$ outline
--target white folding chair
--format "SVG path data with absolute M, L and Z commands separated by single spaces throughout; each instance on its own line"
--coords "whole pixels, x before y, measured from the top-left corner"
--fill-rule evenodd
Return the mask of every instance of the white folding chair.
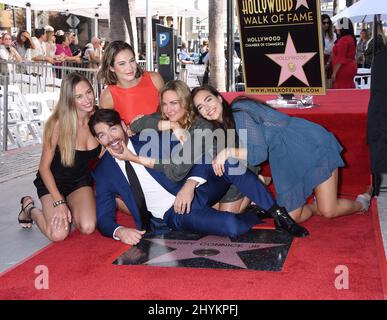
M 354 77 L 354 81 L 356 89 L 368 89 L 370 88 L 371 80 L 371 75 L 367 74 L 363 74 L 365 75 L 357 75 Z
M 368 89 L 370 88 L 371 78 L 371 69 L 367 68 L 359 68 L 358 67 L 357 72 L 354 78 L 355 87 L 358 89 Z
M 42 94 L 37 94 L 29 93 L 25 95 L 26 101 L 28 105 L 31 109 L 33 113 L 34 119 L 35 120 L 43 124 L 48 118 L 51 114 L 51 111 L 47 103 Z
M 41 143 L 42 128 L 41 124 L 43 122 L 39 119 L 35 119 L 34 114 L 32 110 L 29 106 L 25 98 L 21 93 L 19 87 L 12 85 L 8 85 L 8 106 L 9 110 L 14 110 L 20 113 L 21 117 L 21 121 L 17 122 L 18 131 L 22 127 L 27 130 L 26 138 L 26 143 L 32 142 L 35 143 Z M 32 140 L 28 142 L 27 140 Z

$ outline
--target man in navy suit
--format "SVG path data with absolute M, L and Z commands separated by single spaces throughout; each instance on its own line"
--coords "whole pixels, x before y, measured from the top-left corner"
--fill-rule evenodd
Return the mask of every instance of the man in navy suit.
M 119 114 L 111 109 L 102 109 L 96 111 L 89 121 L 89 126 L 92 133 L 103 146 L 108 150 L 101 159 L 93 174 L 96 184 L 97 224 L 102 234 L 128 244 L 137 244 L 145 233 L 143 213 L 139 209 L 138 200 L 129 176 L 126 166 L 128 161 L 134 171 L 145 199 L 146 209 L 151 215 L 151 230 L 155 230 L 155 226 L 163 224 L 174 230 L 229 236 L 233 237 L 244 233 L 260 221 L 257 214 L 253 212 L 238 214 L 214 210 L 211 206 L 219 201 L 231 184 L 235 185 L 247 196 L 263 209 L 269 211 L 275 220 L 277 228 L 285 230 L 295 236 L 302 237 L 308 235 L 307 230 L 294 222 L 284 208 L 280 208 L 270 194 L 256 176 L 248 171 L 240 175 L 229 175 L 228 172 L 234 167 L 226 161 L 225 174 L 221 177 L 217 177 L 214 173 L 211 165 L 194 165 L 190 172 L 184 180 L 178 183 L 171 181 L 161 172 L 151 169 L 155 163 L 154 159 L 138 156 L 140 148 L 144 146 L 144 142 L 139 141 L 138 137 L 127 137 L 125 124 L 121 120 Z M 116 204 L 115 199 L 119 194 L 133 216 L 137 230 L 118 225 L 115 218 L 116 210 Z M 177 197 L 185 201 L 184 207 L 176 201 Z

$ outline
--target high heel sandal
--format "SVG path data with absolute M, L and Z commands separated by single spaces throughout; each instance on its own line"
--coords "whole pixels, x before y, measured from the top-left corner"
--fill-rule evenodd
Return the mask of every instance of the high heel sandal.
M 33 199 L 29 196 L 23 196 L 20 201 L 21 205 L 21 209 L 18 215 L 18 221 L 22 228 L 31 228 L 33 221 L 31 217 L 31 210 L 35 208 Z M 31 199 L 23 208 L 23 203 L 26 198 L 30 198 Z M 24 213 L 27 217 L 28 218 L 21 219 L 20 216 Z M 24 210 L 29 206 L 31 206 L 27 212 Z M 26 226 L 27 224 L 31 224 L 31 226 Z
M 368 212 L 372 197 L 373 189 L 372 187 L 368 187 L 366 192 L 363 193 L 358 195 L 355 201 L 359 202 L 361 203 L 363 207 L 360 211 L 361 212 Z

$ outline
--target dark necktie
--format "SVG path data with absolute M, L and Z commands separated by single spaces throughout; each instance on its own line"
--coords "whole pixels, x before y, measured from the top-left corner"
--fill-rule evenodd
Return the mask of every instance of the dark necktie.
M 150 223 L 151 213 L 147 210 L 144 194 L 141 186 L 137 176 L 130 162 L 129 161 L 125 161 L 125 167 L 129 182 L 130 182 L 131 187 L 140 215 L 143 227 L 143 229 L 148 230 L 150 230 Z

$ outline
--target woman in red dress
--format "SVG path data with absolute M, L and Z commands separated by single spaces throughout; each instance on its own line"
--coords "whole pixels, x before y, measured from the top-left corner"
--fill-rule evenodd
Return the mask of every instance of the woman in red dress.
M 107 87 L 102 91 L 100 99 L 100 107 L 115 109 L 128 126 L 136 116 L 151 114 L 157 111 L 158 105 L 158 93 L 164 82 L 161 76 L 158 72 L 148 72 L 141 69 L 136 60 L 134 50 L 128 43 L 121 41 L 113 41 L 107 47 L 103 55 L 103 60 L 98 76 Z
M 349 19 L 344 17 L 337 22 L 336 28 L 338 36 L 338 39 L 333 48 L 332 59 L 333 72 L 332 73 L 333 89 L 340 89 L 355 88 L 354 77 L 357 72 L 357 66 L 355 57 L 356 51 L 356 40 L 352 23 Z

